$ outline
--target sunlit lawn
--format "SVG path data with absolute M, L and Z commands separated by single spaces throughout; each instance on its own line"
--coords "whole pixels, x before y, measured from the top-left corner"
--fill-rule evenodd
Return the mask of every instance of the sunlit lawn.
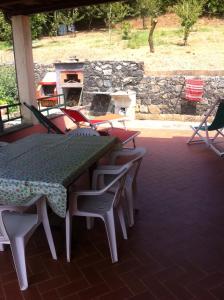
M 219 70 L 223 68 L 224 58 L 224 31 L 222 23 L 219 25 L 200 24 L 195 26 L 189 37 L 189 43 L 187 47 L 182 46 L 183 33 L 180 26 L 168 27 L 160 27 L 156 28 L 154 36 L 155 50 L 155 54 L 149 53 L 148 40 L 149 29 L 145 30 L 131 28 L 130 40 L 122 40 L 122 34 L 120 29 L 114 29 L 110 37 L 108 30 L 77 32 L 75 36 L 70 36 L 42 38 L 41 40 L 33 41 L 33 53 L 35 62 L 44 63 L 52 63 L 59 60 L 63 61 L 76 56 L 80 61 L 89 60 L 125 60 L 144 61 L 146 71 L 151 72 L 155 71 L 180 70 Z M 5 44 L 0 44 L 0 60 L 10 61 L 12 57 L 11 51 L 7 49 Z

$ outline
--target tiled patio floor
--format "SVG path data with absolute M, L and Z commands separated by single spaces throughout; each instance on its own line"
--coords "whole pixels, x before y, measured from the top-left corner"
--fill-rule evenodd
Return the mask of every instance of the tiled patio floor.
M 27 291 L 20 293 L 9 249 L 5 252 L 0 254 L 0 299 L 25 300 L 43 299 L 54 300 L 62 299 L 66 300 L 97 299 L 105 300 L 114 299 L 131 299 L 135 300 L 146 299 L 180 300 L 193 299 L 224 299 L 224 161 L 217 156 L 203 145 L 187 146 L 185 142 L 191 132 L 168 130 L 144 130 L 138 140 L 138 145 L 146 147 L 148 151 L 141 168 L 138 185 L 139 189 L 138 199 L 139 209 L 134 228 L 129 230 L 129 238 L 126 242 L 118 232 L 119 263 L 112 265 L 103 224 L 97 221 L 93 231 L 87 231 L 82 220 L 75 220 L 73 235 L 73 255 L 71 263 L 66 263 L 65 258 L 64 224 L 62 219 L 53 220 L 59 224 L 54 224 L 53 232 L 57 246 L 59 259 L 55 262 L 51 259 L 42 230 L 37 231 L 27 248 L 27 259 L 30 285 Z

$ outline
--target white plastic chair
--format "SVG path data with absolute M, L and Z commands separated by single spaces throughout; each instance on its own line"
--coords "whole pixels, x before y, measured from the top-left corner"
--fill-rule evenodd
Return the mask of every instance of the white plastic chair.
M 116 238 L 115 226 L 114 217 L 114 209 L 116 209 L 118 214 L 119 219 L 121 226 L 124 239 L 127 239 L 127 235 L 122 205 L 121 204 L 121 199 L 125 181 L 126 174 L 131 166 L 131 164 L 127 164 L 121 167 L 117 172 L 117 174 L 110 184 L 101 190 L 94 191 L 92 190 L 88 191 L 72 192 L 70 193 L 69 202 L 69 208 L 66 215 L 66 241 L 67 261 L 70 262 L 71 252 L 71 234 L 72 216 L 82 216 L 89 217 L 98 218 L 102 219 L 105 225 L 109 244 L 112 262 L 114 263 L 118 261 Z M 116 189 L 115 193 L 110 193 L 109 191 L 111 187 L 115 186 L 116 184 Z
M 25 245 L 28 241 L 37 227 L 42 223 L 43 225 L 48 242 L 53 259 L 57 259 L 56 252 L 52 235 L 47 214 L 46 201 L 45 196 L 35 196 L 23 206 L 12 206 L 10 205 L 0 206 L 0 229 L 1 233 L 0 238 L 0 250 L 3 251 L 4 249 L 4 244 L 10 244 L 11 249 L 15 267 L 19 283 L 20 289 L 24 290 L 28 288 L 27 273 L 26 269 L 25 252 Z M 37 213 L 24 213 L 28 208 L 36 203 L 37 209 Z
M 73 130 L 66 135 L 70 136 L 100 136 L 100 134 L 95 130 L 91 128 L 78 128 L 74 130 Z
M 99 186 L 101 188 L 113 180 L 113 172 L 119 169 L 122 165 L 116 165 L 118 159 L 123 157 L 127 163 L 127 161 L 132 162 L 132 166 L 128 172 L 125 183 L 125 198 L 127 202 L 127 212 L 129 224 L 131 228 L 134 224 L 134 196 L 137 187 L 136 182 L 137 175 L 143 158 L 146 152 L 145 148 L 138 147 L 133 149 L 124 149 L 112 152 L 110 157 L 109 165 L 102 165 L 95 169 L 93 176 L 92 184 L 93 184 L 92 188 L 95 189 Z M 87 223 L 90 224 L 90 221 Z

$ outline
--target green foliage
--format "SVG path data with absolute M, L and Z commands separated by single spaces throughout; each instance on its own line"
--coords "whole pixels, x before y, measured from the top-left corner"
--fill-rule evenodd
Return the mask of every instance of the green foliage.
M 131 26 L 130 22 L 123 22 L 121 27 L 122 35 L 122 39 L 125 40 L 129 40 L 131 37 Z
M 35 39 L 45 36 L 57 35 L 59 26 L 61 24 L 69 25 L 81 23 L 87 25 L 90 29 L 96 20 L 103 20 L 108 28 L 112 28 L 116 23 L 124 21 L 126 17 L 130 16 L 133 17 L 139 16 L 143 19 L 147 17 L 155 18 L 159 15 L 165 12 L 168 8 L 173 7 L 179 12 L 176 14 L 181 14 L 182 23 L 184 28 L 191 28 L 192 19 L 189 22 L 189 15 L 193 19 L 196 15 L 196 20 L 202 13 L 206 13 L 212 16 L 224 16 L 224 0 L 203 0 L 203 4 L 201 8 L 202 0 L 130 0 L 123 2 L 118 2 L 79 7 L 78 8 L 62 10 L 48 13 L 40 13 L 31 16 L 32 37 Z M 0 11 L 0 41 L 3 41 L 12 44 L 12 34 L 10 21 L 6 21 L 3 14 Z M 191 11 L 192 5 L 199 7 L 199 12 Z M 188 16 L 184 16 L 183 10 L 186 14 Z M 144 21 L 142 26 L 145 27 Z M 189 9 L 185 8 L 189 5 Z M 125 27 L 124 31 L 128 29 Z M 189 14 L 185 12 L 188 11 Z
M 111 30 L 114 25 L 119 22 L 123 21 L 125 17 L 129 15 L 129 7 L 127 4 L 119 2 L 114 2 L 116 3 L 110 3 L 102 4 L 100 5 L 101 9 L 104 15 L 104 21 L 106 26 L 107 26 L 109 34 L 109 44 L 111 44 Z
M 224 1 L 222 0 L 211 0 L 207 1 L 207 2 L 205 6 L 205 12 L 206 12 L 211 15 L 218 15 L 223 16 L 224 14 Z
M 0 50 L 7 50 L 12 49 L 12 45 L 10 44 L 9 43 L 9 42 L 4 41 L 0 41 Z
M 114 2 L 116 3 L 102 4 L 101 3 L 100 7 L 104 17 L 104 21 L 107 27 L 110 28 L 117 23 L 123 21 L 126 16 L 129 16 L 129 7 L 127 4 L 119 2 Z
M 61 24 L 68 25 L 66 26 L 72 25 L 81 20 L 85 17 L 84 16 L 79 8 L 73 8 L 75 9 L 70 9 L 54 11 L 53 13 L 49 13 L 48 12 L 47 17 L 48 35 L 53 36 L 57 36 L 59 27 Z
M 88 29 L 92 29 L 91 28 L 93 21 L 94 20 L 99 19 L 103 19 L 104 17 L 104 13 L 101 9 L 100 5 L 93 5 L 89 6 L 81 7 L 80 10 L 81 15 L 83 15 L 83 19 L 85 19 L 87 21 L 88 25 Z
M 134 32 L 131 36 L 131 38 L 128 42 L 127 47 L 132 49 L 136 49 L 141 47 L 142 46 L 146 46 L 147 44 L 147 32 L 145 31 L 136 31 L 138 32 Z
M 157 18 L 160 15 L 165 12 L 167 8 L 173 1 L 165 0 L 136 0 L 136 8 L 137 15 L 141 17 L 143 21 L 143 27 L 144 25 L 144 18 L 147 17 Z M 175 1 L 177 0 L 173 0 Z
M 4 16 L 2 12 L 0 12 L 0 29 L 1 27 L 0 34 L 0 40 L 2 41 L 9 42 L 7 43 L 12 44 L 12 32 L 11 25 L 7 22 L 6 21 Z
M 43 36 L 44 27 L 46 26 L 47 19 L 47 15 L 42 13 L 40 13 L 31 16 L 31 25 L 32 37 L 33 39 L 37 39 Z
M 158 28 L 158 29 L 155 33 L 155 42 L 157 46 L 165 45 L 170 46 L 172 39 L 172 41 L 176 39 L 176 37 L 181 37 L 182 33 L 182 31 L 180 30 L 170 28 L 166 29 Z M 128 41 L 127 46 L 129 48 L 134 49 L 147 46 L 148 34 L 147 30 L 142 30 L 134 32 L 131 36 L 131 39 Z
M 184 45 L 188 44 L 187 43 L 188 37 L 193 26 L 197 21 L 199 17 L 202 13 L 203 11 L 203 7 L 205 3 L 205 0 L 181 0 L 174 8 L 175 13 L 178 15 L 181 20 L 181 26 L 183 27 L 184 31 Z
M 17 84 L 15 70 L 13 67 L 7 66 L 3 66 L 1 67 L 0 68 L 0 99 L 2 99 L 4 103 L 11 104 L 17 103 L 18 101 L 18 97 Z

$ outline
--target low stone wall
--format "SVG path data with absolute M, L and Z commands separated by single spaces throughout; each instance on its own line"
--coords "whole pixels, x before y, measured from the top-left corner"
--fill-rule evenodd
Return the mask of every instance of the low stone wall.
M 46 64 L 39 64 L 35 63 L 34 66 L 35 83 L 36 85 L 36 87 L 41 80 L 42 80 L 46 73 L 51 71 L 55 71 L 54 65 L 52 64 L 44 65 Z
M 87 62 L 84 67 L 84 77 L 83 100 L 84 104 L 92 102 L 95 93 L 101 92 L 107 94 L 121 90 L 126 90 L 130 89 L 138 92 L 138 87 L 140 83 L 144 76 L 144 63 L 139 61 L 139 63 L 131 61 L 93 61 L 91 62 Z
M 204 101 L 200 103 L 186 101 L 182 97 L 181 92 L 183 88 L 185 80 L 190 75 L 184 76 L 184 74 L 171 76 L 144 76 L 144 63 L 142 62 L 123 61 L 119 62 L 113 61 L 96 61 L 92 62 L 88 62 L 85 66 L 84 75 L 84 85 L 83 100 L 85 104 L 93 101 L 94 92 L 110 93 L 120 90 L 125 90 L 130 89 L 136 91 L 137 102 L 136 111 L 137 118 L 146 119 L 165 119 L 192 120 L 205 113 L 210 105 L 219 97 L 224 97 L 224 78 L 221 76 L 199 76 L 205 80 L 204 95 Z
M 150 117 L 154 118 L 153 115 L 165 114 L 172 115 L 178 115 L 174 117 L 177 117 L 179 119 L 183 119 L 180 115 L 191 116 L 195 116 L 204 114 L 214 101 L 219 97 L 224 97 L 224 78 L 220 76 L 199 76 L 205 81 L 204 91 L 203 102 L 192 102 L 184 100 L 183 95 L 181 92 L 183 88 L 185 81 L 186 76 L 181 75 L 179 76 L 167 77 L 163 76 L 155 77 L 144 77 L 141 82 L 139 86 L 137 97 L 137 105 L 136 110 L 139 118 L 145 118 Z M 150 116 L 143 116 L 148 115 Z
M 135 90 L 137 100 L 136 111 L 136 117 L 142 119 L 195 120 L 203 114 L 219 96 L 224 98 L 224 76 L 214 76 L 214 71 L 210 77 L 207 70 L 205 76 L 200 74 L 200 78 L 204 79 L 205 83 L 204 92 L 204 101 L 201 103 L 188 102 L 181 98 L 181 91 L 185 81 L 185 78 L 190 77 L 188 70 L 185 76 L 182 70 L 180 75 L 173 75 L 145 76 L 144 71 L 144 62 L 122 61 L 94 61 L 90 62 L 86 62 L 84 66 L 84 77 L 83 100 L 83 104 L 93 103 L 95 93 L 100 93 L 108 95 L 119 90 Z M 54 71 L 54 65 L 34 64 L 36 85 L 40 81 L 48 71 Z M 102 97 L 98 96 L 102 101 Z

